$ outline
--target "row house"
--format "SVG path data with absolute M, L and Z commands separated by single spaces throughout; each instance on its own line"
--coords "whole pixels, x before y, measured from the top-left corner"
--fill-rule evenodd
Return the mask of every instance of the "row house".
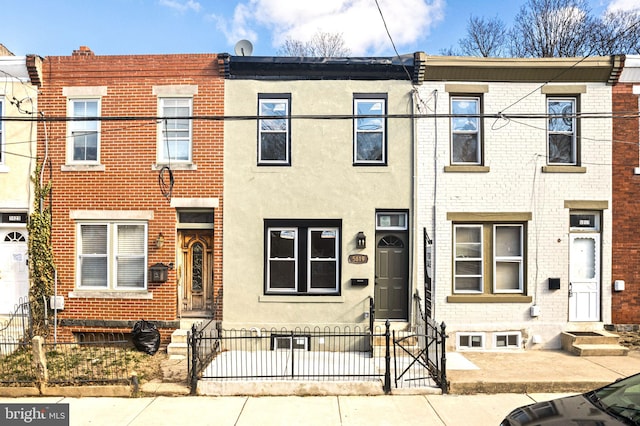
M 446 322 L 451 350 L 527 348 L 560 348 L 562 331 L 599 331 L 612 321 L 612 123 L 610 119 L 612 87 L 622 67 L 621 57 L 607 57 L 526 59 L 439 57 L 427 57 L 424 83 L 416 90 L 417 140 L 416 229 L 423 234 L 418 257 L 426 260 L 418 265 L 418 276 L 425 276 L 425 309 L 436 319 Z
M 87 47 L 82 47 L 69 56 L 49 56 L 44 61 L 44 82 L 41 88 L 39 110 L 46 121 L 39 129 L 38 157 L 46 158 L 44 172 L 52 181 L 52 243 L 57 274 L 56 295 L 64 298 L 63 309 L 58 310 L 57 334 L 69 340 L 75 333 L 127 331 L 141 318 L 156 322 L 165 344 L 172 330 L 179 328 L 181 319 L 211 317 L 221 314 L 222 262 L 223 152 L 223 123 L 210 118 L 222 116 L 224 83 L 216 54 L 98 56 Z
M 412 54 L 396 58 L 306 58 L 230 56 L 226 58 L 225 114 L 236 119 L 225 121 L 224 178 L 224 282 L 223 327 L 228 328 L 273 328 L 322 326 L 367 328 L 372 319 L 407 326 L 409 319 L 413 280 L 412 199 L 414 122 L 411 118 L 413 85 L 419 70 Z
M 38 91 L 42 81 L 41 68 L 41 58 L 33 55 L 21 56 L 14 55 L 0 44 L 0 118 L 0 185 L 0 316 L 13 313 L 17 304 L 27 300 L 29 292 L 29 274 L 27 260 L 27 247 L 28 243 L 27 222 L 28 216 L 33 204 L 31 178 L 35 172 L 36 140 L 38 104 Z
M 613 193 L 612 208 L 613 212 L 612 269 L 613 291 L 612 300 L 612 323 L 618 326 L 634 325 L 636 329 L 640 322 L 640 243 L 635 233 L 640 226 L 640 217 L 638 213 L 638 194 L 640 194 L 640 121 L 639 117 L 640 107 L 640 55 L 626 55 L 624 66 L 618 82 L 613 88 L 613 134 L 612 185 Z

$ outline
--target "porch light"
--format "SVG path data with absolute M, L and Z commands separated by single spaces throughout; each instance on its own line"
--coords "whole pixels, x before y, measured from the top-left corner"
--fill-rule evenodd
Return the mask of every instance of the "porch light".
M 156 248 L 160 249 L 161 248 L 163 247 L 164 243 L 164 237 L 162 233 L 160 232 L 155 242 Z
M 356 248 L 358 249 L 362 249 L 366 248 L 366 238 L 365 234 L 361 231 L 357 234 L 356 241 Z

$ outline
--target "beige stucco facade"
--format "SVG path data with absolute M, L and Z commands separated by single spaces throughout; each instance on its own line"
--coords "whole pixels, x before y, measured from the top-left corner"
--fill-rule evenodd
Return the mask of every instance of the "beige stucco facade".
M 34 171 L 36 162 L 37 105 L 38 89 L 32 80 L 39 80 L 39 58 L 20 56 L 13 56 L 5 49 L 0 49 L 4 51 L 5 56 L 0 56 L 0 116 L 6 118 L 0 122 L 0 315 L 13 312 L 15 305 L 28 294 L 27 239 L 27 216 L 32 204 L 32 192 L 31 177 Z
M 386 94 L 388 114 L 409 114 L 412 110 L 411 84 L 407 81 L 303 80 L 284 81 L 231 80 L 225 83 L 225 116 L 256 117 L 259 94 L 290 94 L 291 101 L 290 144 L 291 160 L 289 166 L 271 166 L 257 165 L 258 127 L 255 119 L 225 121 L 224 258 L 224 296 L 223 323 L 226 328 L 356 325 L 363 327 L 368 326 L 369 299 L 374 297 L 376 253 L 375 247 L 376 212 L 384 210 L 402 210 L 409 216 L 412 206 L 413 121 L 409 118 L 388 118 L 386 125 L 386 165 L 354 166 L 353 161 L 354 122 L 352 118 L 354 93 Z M 265 293 L 265 219 L 329 219 L 341 221 L 339 236 L 339 293 L 335 295 L 274 295 Z M 363 249 L 356 249 L 356 235 L 363 231 L 367 238 L 367 246 Z M 367 255 L 367 263 L 349 263 L 349 255 Z M 365 286 L 351 285 L 351 278 L 366 278 L 370 283 Z M 347 117 L 327 119 L 329 115 Z M 414 285 L 410 277 L 407 286 Z

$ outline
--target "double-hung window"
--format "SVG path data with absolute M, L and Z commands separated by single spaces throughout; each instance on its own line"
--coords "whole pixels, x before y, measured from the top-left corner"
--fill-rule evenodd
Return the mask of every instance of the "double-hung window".
M 160 114 L 162 118 L 158 155 L 158 162 L 162 164 L 175 163 L 192 163 L 192 98 L 188 97 L 181 97 L 173 98 L 167 97 L 165 98 L 159 98 L 160 106 Z
M 577 144 L 577 98 L 573 97 L 547 97 L 547 106 L 548 121 L 547 130 L 548 154 L 548 165 L 578 165 Z
M 353 99 L 354 105 L 354 132 L 353 163 L 356 165 L 385 165 L 387 161 L 387 94 L 355 94 Z
M 77 275 L 76 280 L 78 289 L 107 290 L 146 290 L 147 274 L 146 270 L 147 258 L 147 224 L 140 222 L 89 222 L 77 224 Z
M 481 112 L 481 98 L 478 96 L 451 96 L 451 105 L 451 165 L 482 165 L 482 138 L 480 114 Z
M 69 99 L 69 110 L 70 120 L 68 125 L 70 142 L 70 157 L 71 163 L 82 164 L 95 164 L 99 163 L 100 142 L 99 138 L 100 130 L 100 122 L 97 120 L 91 120 L 88 118 L 98 118 L 100 110 L 100 99 Z
M 265 261 L 265 294 L 338 294 L 340 290 L 340 221 L 332 220 L 327 221 L 317 220 L 304 221 L 300 220 L 267 220 L 265 224 L 265 244 L 266 250 Z
M 524 293 L 524 238 L 525 228 L 522 223 L 482 223 L 478 224 L 454 224 L 454 250 L 453 255 L 454 273 L 454 293 L 482 294 L 489 293 Z
M 258 165 L 291 165 L 290 156 L 291 152 L 290 145 L 290 131 L 291 123 L 290 112 L 291 98 L 290 94 L 259 94 L 258 105 L 260 119 L 258 121 Z

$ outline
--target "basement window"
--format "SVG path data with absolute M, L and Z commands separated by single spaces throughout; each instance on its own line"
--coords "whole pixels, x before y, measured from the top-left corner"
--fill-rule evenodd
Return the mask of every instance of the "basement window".
M 506 332 L 504 333 L 494 333 L 494 349 L 519 349 L 521 345 L 521 332 Z
M 456 333 L 456 350 L 479 350 L 484 349 L 485 343 L 485 337 L 484 333 Z
M 280 335 L 271 335 L 271 350 L 291 350 L 295 349 L 302 350 L 309 350 L 310 344 L 310 336 Z

